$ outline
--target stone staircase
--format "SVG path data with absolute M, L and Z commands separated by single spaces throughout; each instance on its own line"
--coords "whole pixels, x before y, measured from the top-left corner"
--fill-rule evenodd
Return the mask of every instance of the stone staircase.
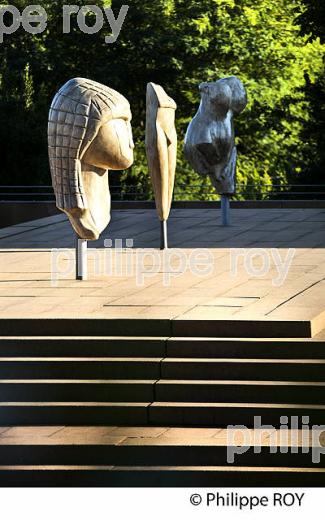
M 303 453 L 301 448 L 292 453 L 285 453 L 291 442 L 290 437 L 285 444 L 278 437 L 275 444 L 283 447 L 275 453 L 270 453 L 268 435 L 258 455 L 251 450 L 237 457 L 234 464 L 227 464 L 227 438 L 225 429 L 229 425 L 241 425 L 253 429 L 255 416 L 260 416 L 263 424 L 279 428 L 281 416 L 293 417 L 309 417 L 310 425 L 325 424 L 325 340 L 313 340 L 307 337 L 296 339 L 278 337 L 277 327 L 272 338 L 270 324 L 265 327 L 265 338 L 249 337 L 253 326 L 249 324 L 247 332 L 240 326 L 241 337 L 218 337 L 218 326 L 208 328 L 209 337 L 192 335 L 189 322 L 186 337 L 174 334 L 163 320 L 88 320 L 87 324 L 71 320 L 9 320 L 1 322 L 0 353 L 0 486 L 169 486 L 250 485 L 257 486 L 280 485 L 325 485 L 325 463 L 313 464 L 311 453 Z M 124 436 L 115 435 L 124 426 Z

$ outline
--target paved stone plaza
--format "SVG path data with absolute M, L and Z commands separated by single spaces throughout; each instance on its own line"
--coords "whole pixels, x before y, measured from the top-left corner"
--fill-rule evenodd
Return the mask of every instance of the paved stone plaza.
M 324 431 L 312 437 L 312 426 L 323 424 L 324 410 L 325 312 L 325 209 L 232 209 L 232 226 L 225 228 L 220 225 L 220 209 L 173 209 L 169 225 L 170 251 L 160 252 L 159 222 L 155 210 L 113 210 L 112 223 L 100 241 L 89 244 L 89 279 L 83 282 L 75 280 L 75 238 L 65 215 L 58 215 L 0 230 L 0 394 L 0 485 L 69 486 L 152 486 L 321 485 L 325 478 L 324 459 L 314 464 L 312 454 L 324 445 Z M 229 424 L 246 426 L 245 434 L 259 432 L 255 418 L 262 418 L 262 424 L 274 426 L 275 434 L 269 429 L 264 430 L 261 438 L 251 438 L 249 444 L 261 445 L 260 452 L 247 451 L 231 463 L 227 457 L 228 451 L 248 442 L 241 430 L 233 440 L 228 438 L 226 429 Z M 288 416 L 289 437 L 284 439 L 279 433 L 280 419 Z M 302 437 L 301 418 L 309 417 L 308 439 Z M 287 448 L 273 452 L 270 446 Z
M 163 253 L 159 251 L 159 223 L 154 210 L 117 210 L 113 212 L 112 221 L 101 240 L 90 244 L 89 261 L 89 281 L 75 281 L 73 248 L 76 239 L 64 214 L 25 223 L 0 230 L 0 308 L 2 317 L 137 318 L 236 320 L 312 320 L 314 335 L 321 331 L 325 323 L 325 209 L 314 209 L 233 209 L 232 214 L 232 225 L 226 229 L 220 225 L 220 209 L 173 209 L 169 224 L 169 239 L 171 250 L 163 263 Z M 204 257 L 198 272 L 192 272 L 187 264 L 197 249 L 201 249 Z M 255 258 L 246 256 L 255 248 L 262 248 Z M 285 262 L 288 262 L 289 270 L 285 277 Z M 193 257 L 200 265 L 201 255 Z M 259 275 L 264 264 L 265 274 Z M 53 252 L 55 248 L 67 250 Z

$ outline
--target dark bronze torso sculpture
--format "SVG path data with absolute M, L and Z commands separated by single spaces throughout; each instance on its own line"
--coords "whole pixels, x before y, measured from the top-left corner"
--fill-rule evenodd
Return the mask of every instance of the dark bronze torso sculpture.
M 203 175 L 209 175 L 214 186 L 219 194 L 228 196 L 235 193 L 237 152 L 235 144 L 235 138 L 233 118 L 243 111 L 247 104 L 247 96 L 244 86 L 237 77 L 228 77 L 215 82 L 205 83 L 200 84 L 201 100 L 199 110 L 191 122 L 186 133 L 184 151 L 186 158 L 196 172 Z

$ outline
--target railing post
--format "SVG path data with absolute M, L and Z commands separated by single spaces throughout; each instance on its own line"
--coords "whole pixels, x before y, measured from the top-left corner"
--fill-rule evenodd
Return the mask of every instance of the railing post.
M 168 232 L 167 221 L 161 221 L 161 250 L 169 249 L 168 248 Z
M 221 205 L 222 221 L 222 225 L 225 226 L 229 226 L 230 224 L 230 199 L 228 196 L 224 195 L 222 195 L 221 200 Z
M 84 240 L 77 237 L 76 244 L 76 279 L 82 281 L 86 281 L 88 278 L 88 271 L 87 252 L 87 248 L 88 244 L 87 240 Z

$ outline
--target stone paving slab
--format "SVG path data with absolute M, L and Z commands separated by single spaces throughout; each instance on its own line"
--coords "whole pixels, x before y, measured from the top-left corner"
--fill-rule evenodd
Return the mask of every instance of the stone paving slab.
M 65 216 L 59 215 L 21 224 L 0 230 L 0 318 L 142 318 L 217 320 L 311 321 L 313 335 L 318 334 L 325 326 L 325 209 L 233 209 L 231 227 L 221 227 L 219 209 L 174 209 L 169 223 L 171 251 L 164 253 L 159 251 L 159 224 L 155 210 L 117 210 L 113 212 L 111 224 L 99 241 L 89 244 L 89 280 L 84 282 L 75 281 L 74 252 L 75 237 Z M 103 247 L 106 239 L 111 240 L 112 247 Z
M 270 429 L 256 430 L 239 428 L 231 432 L 227 429 L 213 428 L 176 428 L 168 427 L 164 428 L 158 427 L 120 427 L 116 426 L 108 427 L 58 427 L 13 427 L 0 432 L 0 445 L 89 445 L 166 446 L 180 446 L 184 445 L 201 446 L 225 446 L 235 443 L 239 446 L 244 445 L 248 437 L 251 445 L 272 446 L 295 446 L 300 447 L 308 442 L 308 446 L 325 446 L 325 436 L 322 430 L 317 436 L 311 432 L 307 434 L 301 430 L 290 429 L 284 433 L 279 430 Z

